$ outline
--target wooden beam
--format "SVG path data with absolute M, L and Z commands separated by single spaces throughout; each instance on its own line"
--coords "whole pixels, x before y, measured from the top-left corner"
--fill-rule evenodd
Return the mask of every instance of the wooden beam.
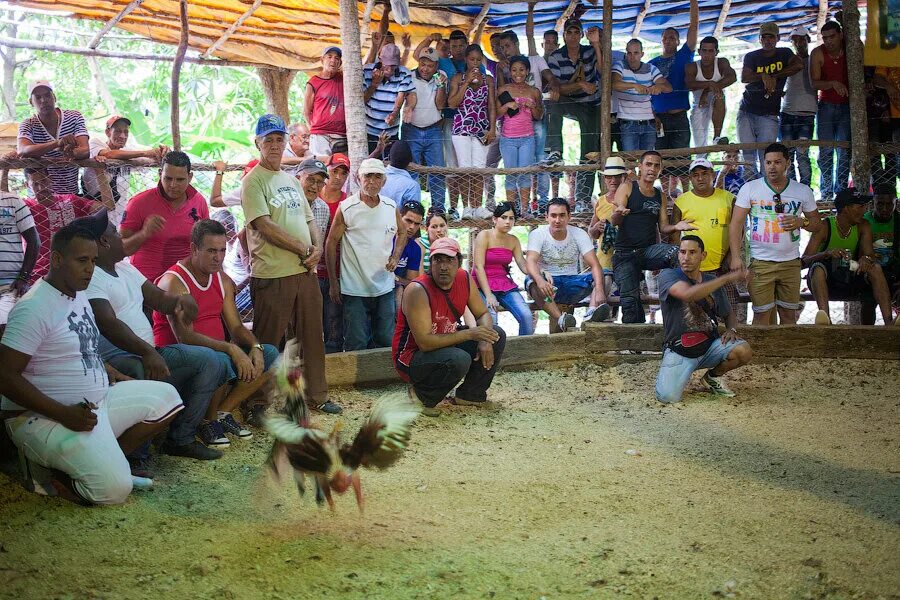
M 181 25 L 181 37 L 173 65 L 171 80 L 170 112 L 173 147 L 176 150 L 181 150 L 179 93 L 180 83 L 180 75 L 188 45 L 189 37 L 189 26 L 187 10 L 187 0 L 180 0 L 179 4 Z
M 851 174 L 856 189 L 869 190 L 870 164 L 868 153 L 868 132 L 865 95 L 863 49 L 859 21 L 860 14 L 856 2 L 846 2 L 843 6 L 843 27 L 849 86 L 850 121 L 851 159 Z
M 565 22 L 574 11 L 578 4 L 580 0 L 570 0 L 569 4 L 567 7 L 556 21 L 555 30 L 559 32 L 563 27 Z
M 827 20 L 828 14 L 828 0 L 819 0 L 818 12 L 816 22 L 816 32 L 820 37 L 821 30 Z
M 341 43 L 344 58 L 343 65 L 343 78 L 346 126 L 349 156 L 351 163 L 350 182 L 351 190 L 356 190 L 355 175 L 361 162 L 368 154 L 364 97 L 362 55 L 360 37 L 358 5 L 356 0 L 340 0 L 339 4 Z
M 91 41 L 88 46 L 89 49 L 96 49 L 103 37 L 125 17 L 129 14 L 136 8 L 142 4 L 143 0 L 131 0 L 123 9 L 106 23 Z
M 728 14 L 731 6 L 732 0 L 725 0 L 719 14 L 714 31 L 713 36 L 718 39 L 721 36 L 724 29 Z
M 245 22 L 261 5 L 264 0 L 255 0 L 251 7 L 244 12 L 200 57 L 208 58 Z
M 651 5 L 651 0 L 645 0 L 643 7 L 640 10 L 637 16 L 631 35 L 632 38 L 637 38 L 641 31 L 642 25 Z M 604 5 L 604 27 L 606 27 L 605 10 L 605 2 Z
M 600 138 L 601 164 L 605 164 L 605 160 L 610 156 L 612 150 L 611 123 L 611 96 L 612 92 L 611 71 L 612 66 L 611 47 L 612 31 L 613 27 L 612 18 L 612 0 L 603 0 L 603 27 L 601 40 L 602 58 L 601 83 L 600 121 Z M 650 0 L 646 0 L 645 6 L 649 6 Z
M 79 47 L 50 44 L 43 42 L 4 37 L 0 37 L 0 46 L 5 46 L 13 48 L 22 48 L 43 51 L 67 53 L 86 56 L 92 56 L 106 58 L 119 58 L 133 60 L 171 62 L 175 61 L 175 56 L 102 50 L 93 50 Z M 241 61 L 214 59 L 207 59 L 185 56 L 183 62 L 213 66 L 267 68 L 274 69 L 279 67 L 246 61 Z
M 488 2 L 483 4 L 482 8 L 473 20 L 471 28 L 471 31 L 475 32 L 481 27 L 486 18 L 488 13 L 491 6 L 491 2 Z M 471 43 L 479 43 L 479 40 L 472 40 Z

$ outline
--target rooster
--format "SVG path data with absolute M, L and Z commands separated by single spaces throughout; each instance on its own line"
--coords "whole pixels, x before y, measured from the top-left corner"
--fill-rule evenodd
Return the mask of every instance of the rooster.
M 385 396 L 378 400 L 368 418 L 351 443 L 341 443 L 342 422 L 338 421 L 329 433 L 316 427 L 311 422 L 305 398 L 304 384 L 296 342 L 292 340 L 286 347 L 276 373 L 275 394 L 284 395 L 285 413 L 267 417 L 266 428 L 276 438 L 267 461 L 267 466 L 278 481 L 282 480 L 285 458 L 293 470 L 293 475 L 300 494 L 305 494 L 307 475 L 314 484 L 316 502 L 321 505 L 327 502 L 330 509 L 334 510 L 333 492 L 341 495 L 353 486 L 360 512 L 365 508 L 358 469 L 364 467 L 386 469 L 396 462 L 409 444 L 411 424 L 421 411 L 421 407 L 402 394 Z

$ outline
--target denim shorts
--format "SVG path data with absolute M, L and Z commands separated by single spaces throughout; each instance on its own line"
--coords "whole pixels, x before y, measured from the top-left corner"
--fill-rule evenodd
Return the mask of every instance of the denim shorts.
M 592 272 L 575 275 L 558 275 L 552 276 L 553 280 L 553 284 L 557 289 L 554 299 L 555 303 L 570 305 L 579 303 L 592 293 L 594 284 Z M 528 276 L 525 281 L 525 288 L 528 289 L 533 280 Z
M 264 372 L 268 371 L 279 357 L 279 351 L 275 346 L 268 344 L 262 344 L 264 357 Z M 216 352 L 217 356 L 226 368 L 226 381 L 231 382 L 237 379 L 237 373 L 233 362 L 229 356 L 222 352 Z
M 713 369 L 726 360 L 731 351 L 740 344 L 746 344 L 744 340 L 736 340 L 725 344 L 718 337 L 703 356 L 695 358 L 685 357 L 668 348 L 665 348 L 656 384 L 655 391 L 657 400 L 663 403 L 671 403 L 680 401 L 684 388 L 694 372 L 700 369 Z

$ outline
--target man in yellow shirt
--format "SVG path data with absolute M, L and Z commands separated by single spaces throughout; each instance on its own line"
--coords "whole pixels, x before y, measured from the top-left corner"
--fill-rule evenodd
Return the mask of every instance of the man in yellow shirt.
M 615 240 L 615 229 L 610 220 L 615 207 L 614 199 L 618 188 L 626 178 L 627 172 L 624 160 L 619 157 L 610 157 L 606 161 L 602 174 L 604 185 L 607 190 L 606 194 L 599 196 L 594 207 L 594 215 L 590 224 L 588 231 L 592 238 L 596 240 L 598 245 L 596 255 L 605 275 L 611 277 L 612 267 L 613 244 Z M 609 281 L 606 288 L 609 289 Z
M 697 158 L 690 164 L 691 191 L 681 194 L 676 201 L 673 213 L 673 222 L 684 220 L 692 223 L 697 229 L 691 232 L 703 240 L 707 255 L 700 265 L 701 272 L 717 276 L 729 271 L 729 227 L 735 196 L 731 193 L 715 187 L 713 165 L 705 158 Z M 728 283 L 724 287 L 730 303 L 735 307 L 738 300 L 738 291 L 734 283 Z

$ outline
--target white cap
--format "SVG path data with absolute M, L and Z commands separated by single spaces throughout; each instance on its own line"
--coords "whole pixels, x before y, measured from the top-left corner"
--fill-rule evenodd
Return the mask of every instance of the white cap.
M 374 158 L 367 158 L 362 161 L 358 170 L 358 175 L 373 174 L 385 174 L 386 170 L 384 164 L 381 160 Z
M 802 26 L 797 26 L 790 32 L 790 37 L 798 36 L 805 37 L 810 37 L 810 32 L 806 27 Z
M 626 172 L 626 166 L 624 160 L 619 157 L 608 157 L 601 175 L 608 176 L 624 175 Z
M 30 97 L 33 93 L 36 88 L 41 87 L 46 87 L 52 92 L 54 91 L 53 86 L 46 80 L 35 80 L 29 85 L 28 90 L 28 96 Z
M 702 167 L 713 171 L 713 165 L 708 159 L 704 158 L 697 158 L 692 161 L 689 167 L 689 172 L 693 171 L 694 168 L 698 167 Z

